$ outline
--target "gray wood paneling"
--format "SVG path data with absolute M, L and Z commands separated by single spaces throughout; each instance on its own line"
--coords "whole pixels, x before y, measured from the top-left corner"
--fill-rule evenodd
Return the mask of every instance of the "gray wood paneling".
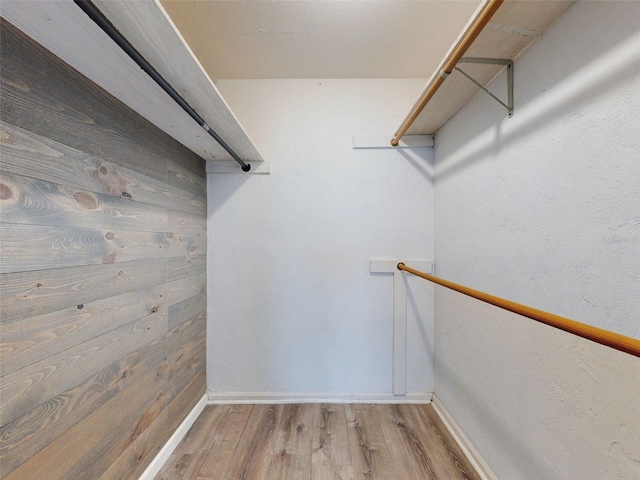
M 52 442 L 63 432 L 83 421 L 85 417 L 98 407 L 130 386 L 136 384 L 143 375 L 151 369 L 156 375 L 168 378 L 186 352 L 196 351 L 204 342 L 203 331 L 205 327 L 205 317 L 203 311 L 199 316 L 189 320 L 131 354 L 122 358 L 83 380 L 70 389 L 51 398 L 26 414 L 7 425 L 0 427 L 0 455 L 3 459 L 3 468 L 7 471 L 11 471 L 26 461 Z M 167 433 L 173 433 L 165 426 Z
M 159 311 L 141 319 L 118 328 L 68 349 L 57 353 L 38 362 L 3 376 L 0 386 L 0 396 L 3 402 L 3 421 L 8 423 L 44 402 L 49 398 L 58 394 L 73 386 L 77 381 L 99 370 L 101 366 L 112 363 L 119 358 L 127 355 L 157 337 L 166 328 L 167 320 L 166 312 Z
M 100 88 L 33 41 L 22 41 L 26 36 L 15 36 L 8 27 L 3 30 L 1 39 L 3 62 L 3 93 L 0 105 L 4 121 L 36 134 L 53 139 L 78 150 L 135 170 L 163 181 L 167 181 L 169 166 L 177 165 L 199 176 L 204 170 L 201 160 L 174 140 Z
M 202 223 L 206 220 L 204 216 L 136 202 L 131 199 L 96 193 L 56 184 L 42 180 L 3 173 L 0 176 L 0 186 L 4 197 L 2 222 L 7 223 L 72 227 L 81 225 L 88 226 L 103 226 L 110 229 L 139 230 L 142 222 L 149 231 L 161 233 L 166 232 L 204 234 L 205 229 Z
M 180 210 L 195 214 L 202 215 L 206 212 L 205 187 L 203 180 L 180 166 L 172 167 L 174 182 L 182 186 L 174 186 L 165 182 L 89 154 L 84 153 L 63 144 L 0 121 L 0 172 L 41 179 L 52 183 L 119 197 L 123 197 L 150 204 L 165 207 L 169 204 Z
M 0 276 L 0 302 L 2 306 L 0 313 L 0 323 L 10 323 L 24 318 L 56 311 L 64 308 L 75 307 L 82 310 L 85 303 L 160 284 L 166 282 L 168 259 L 150 259 L 149 260 L 94 266 L 71 266 L 65 268 L 2 274 Z
M 3 403 L 0 418 L 0 477 L 11 479 L 36 478 L 58 479 L 137 478 L 205 391 L 206 267 L 206 206 L 204 162 L 3 20 L 0 25 L 1 56 L 0 193 L 0 394 Z
M 204 311 L 203 305 L 194 305 L 195 301 L 205 298 L 206 276 L 202 274 L 195 278 L 187 278 L 87 303 L 80 310 L 76 306 L 6 324 L 0 324 L 0 335 L 3 347 L 0 356 L 3 376 L 64 350 L 157 311 L 168 310 L 171 321 L 169 330 L 184 321 L 184 315 L 174 309 L 184 309 L 189 305 L 191 317 Z
M 71 265 L 91 265 L 127 262 L 148 259 L 151 251 L 158 258 L 187 257 L 206 254 L 206 235 L 197 235 L 151 232 L 140 232 L 110 229 L 86 228 L 73 228 L 37 225 L 9 224 L 5 223 L 0 233 L 0 243 L 3 249 L 3 255 L 0 259 L 0 271 L 4 273 L 61 268 Z
M 171 281 L 197 275 L 206 272 L 206 255 L 199 255 L 192 257 L 175 257 L 169 259 L 168 270 L 168 279 Z

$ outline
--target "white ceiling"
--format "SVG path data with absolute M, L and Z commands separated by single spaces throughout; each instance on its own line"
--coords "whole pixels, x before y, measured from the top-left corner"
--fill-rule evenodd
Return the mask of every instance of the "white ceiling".
M 429 77 L 480 3 L 480 0 L 295 0 L 231 1 L 209 0 L 161 0 L 162 4 L 212 79 L 293 78 L 406 78 Z

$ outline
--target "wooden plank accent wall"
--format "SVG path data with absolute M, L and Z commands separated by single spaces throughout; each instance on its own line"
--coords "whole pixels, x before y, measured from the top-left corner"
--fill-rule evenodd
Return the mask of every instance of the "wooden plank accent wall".
M 3 19 L 1 23 L 0 223 L 0 477 L 8 479 L 136 479 L 205 392 L 206 264 L 205 162 L 99 88 Z

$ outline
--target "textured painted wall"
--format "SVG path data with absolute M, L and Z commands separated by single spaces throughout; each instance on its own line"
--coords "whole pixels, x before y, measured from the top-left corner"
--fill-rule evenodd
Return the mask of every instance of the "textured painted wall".
M 257 80 L 253 81 L 220 81 L 219 89 L 273 168 L 271 176 L 209 176 L 210 313 L 208 386 L 215 392 L 309 394 L 389 393 L 392 386 L 392 276 L 369 274 L 370 258 L 398 258 L 431 259 L 432 239 L 432 150 L 428 147 L 411 152 L 394 150 L 352 150 L 352 136 L 391 133 L 423 86 L 425 80 Z M 409 314 L 408 389 L 414 392 L 432 391 L 432 316 L 430 288 L 416 279 L 410 283 Z
M 436 144 L 437 171 L 436 226 L 438 271 L 459 282 L 530 305 L 628 335 L 640 337 L 640 233 L 640 94 L 640 37 L 636 19 L 640 6 L 637 2 L 589 2 L 576 4 L 567 16 L 517 61 L 515 91 L 516 113 L 512 119 L 506 118 L 501 107 L 486 95 L 479 96 L 438 133 Z M 493 88 L 495 94 L 504 94 L 502 78 Z
M 562 332 L 448 290 L 438 286 L 435 293 L 436 340 L 435 392 L 499 480 L 628 480 L 640 478 L 640 401 L 640 359 Z
M 507 298 L 631 336 L 640 337 L 640 94 L 639 2 L 578 2 L 515 62 L 516 115 L 508 120 L 499 106 L 483 94 L 474 99 L 436 135 L 435 227 L 436 273 L 442 277 Z M 436 333 L 435 392 L 498 476 L 507 479 L 640 479 L 640 432 L 638 428 L 640 388 L 640 360 L 589 343 L 438 289 L 436 293 Z M 494 93 L 503 94 L 504 77 L 493 84 Z

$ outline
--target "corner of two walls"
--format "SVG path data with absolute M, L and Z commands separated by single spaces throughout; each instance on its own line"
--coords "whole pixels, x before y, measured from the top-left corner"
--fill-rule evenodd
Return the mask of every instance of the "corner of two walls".
M 235 398 L 310 398 L 387 397 L 392 391 L 393 276 L 368 272 L 370 259 L 403 259 L 432 260 L 432 148 L 408 150 L 388 149 L 354 150 L 352 136 L 390 135 L 423 87 L 425 79 L 393 79 L 385 80 L 219 80 L 218 88 L 272 167 L 272 175 L 209 175 L 209 263 L 208 386 L 212 396 L 231 395 Z M 432 391 L 432 289 L 417 278 L 409 283 L 408 312 L 408 391 L 420 394 Z
M 499 105 L 481 93 L 437 133 L 435 152 L 435 228 L 436 274 L 452 281 L 632 337 L 640 337 L 640 216 L 640 95 L 640 36 L 637 25 L 640 14 L 639 2 L 578 2 L 515 62 L 515 115 L 509 120 Z M 637 424 L 640 413 L 640 360 L 437 287 L 435 293 L 435 393 L 499 479 L 640 479 L 640 440 Z M 502 92 L 504 78 L 498 78 L 491 87 L 498 96 Z
M 205 392 L 205 262 L 206 216 L 204 162 L 4 20 L 0 21 L 2 49 L 2 82 L 0 136 L 0 240 L 2 247 L 0 286 L 0 394 L 1 400 L 0 478 L 12 479 L 87 479 L 138 478 Z

